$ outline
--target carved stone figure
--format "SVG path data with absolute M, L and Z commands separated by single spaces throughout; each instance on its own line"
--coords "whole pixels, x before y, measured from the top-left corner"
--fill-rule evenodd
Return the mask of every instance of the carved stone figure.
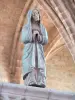
M 34 10 L 29 10 L 27 16 L 28 19 L 27 24 L 24 25 L 22 29 L 21 41 L 24 43 L 24 47 L 22 61 L 22 67 L 23 77 L 24 83 L 26 86 L 30 86 L 43 87 L 43 89 L 46 85 L 46 70 L 45 63 L 44 54 L 43 47 L 46 43 L 47 45 L 48 39 L 48 35 L 45 27 L 43 27 L 45 26 L 41 24 L 40 15 L 39 11 L 36 9 L 32 9 Z

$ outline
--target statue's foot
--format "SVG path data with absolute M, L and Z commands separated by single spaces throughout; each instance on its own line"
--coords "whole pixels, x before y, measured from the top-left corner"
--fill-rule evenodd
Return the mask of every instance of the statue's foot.
M 43 84 L 40 85 L 36 84 L 32 84 L 28 86 L 39 87 L 44 88 L 47 87 Z

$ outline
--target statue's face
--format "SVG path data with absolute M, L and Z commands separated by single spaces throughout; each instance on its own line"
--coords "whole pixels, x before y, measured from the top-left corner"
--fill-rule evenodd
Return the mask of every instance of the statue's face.
M 39 11 L 35 9 L 34 11 L 33 9 L 32 16 L 35 21 L 39 21 L 40 19 Z

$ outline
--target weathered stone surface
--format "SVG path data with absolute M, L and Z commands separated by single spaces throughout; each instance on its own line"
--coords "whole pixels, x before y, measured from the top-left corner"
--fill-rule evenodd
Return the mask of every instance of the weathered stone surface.
M 0 100 L 75 100 L 75 93 L 70 92 L 66 92 L 62 91 L 63 92 L 59 91 L 53 90 L 45 88 L 30 87 L 26 87 L 23 85 L 13 84 L 7 83 L 9 84 L 4 83 L 0 83 Z

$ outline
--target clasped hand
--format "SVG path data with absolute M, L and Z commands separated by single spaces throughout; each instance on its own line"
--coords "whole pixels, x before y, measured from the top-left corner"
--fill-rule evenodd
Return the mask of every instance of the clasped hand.
M 34 32 L 33 30 L 33 41 L 36 41 L 41 42 L 42 38 L 40 34 L 39 35 L 39 31 L 35 30 Z

